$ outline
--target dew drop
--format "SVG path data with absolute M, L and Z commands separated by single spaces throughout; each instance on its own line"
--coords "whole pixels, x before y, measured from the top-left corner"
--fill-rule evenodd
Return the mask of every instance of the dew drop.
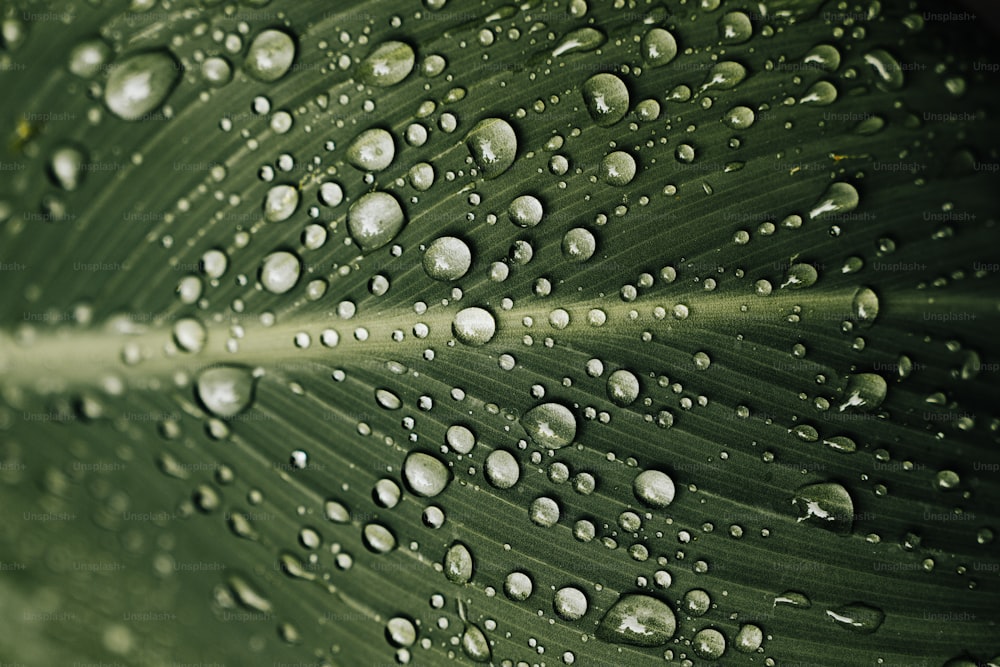
M 571 586 L 567 586 L 556 591 L 553 601 L 553 608 L 556 614 L 562 619 L 572 621 L 580 619 L 586 614 L 588 607 L 588 601 L 586 596 L 580 589 Z
M 477 123 L 465 138 L 466 145 L 471 155 L 485 178 L 490 179 L 500 175 L 512 166 L 516 157 L 518 143 L 516 133 L 508 122 L 499 118 L 488 118 Z
M 673 481 L 666 473 L 656 470 L 645 470 L 637 475 L 633 482 L 633 492 L 636 498 L 652 508 L 663 508 L 667 506 L 673 501 L 675 493 L 675 486 Z
M 249 75 L 262 82 L 273 82 L 284 76 L 290 69 L 296 54 L 296 44 L 290 35 L 282 31 L 273 29 L 266 29 L 258 34 L 250 44 L 244 64 L 244 68 Z
M 485 475 L 490 484 L 499 489 L 507 489 L 512 487 L 518 482 L 520 475 L 520 468 L 517 460 L 509 451 L 498 449 L 489 454 L 485 463 Z
M 470 307 L 461 310 L 456 314 L 452 326 L 452 331 L 458 341 L 466 345 L 476 347 L 484 345 L 492 339 L 496 332 L 496 322 L 493 315 L 487 310 L 477 307 Z
M 162 104 L 180 77 L 182 68 L 173 55 L 163 49 L 129 56 L 115 63 L 110 67 L 104 93 L 104 101 L 110 111 L 119 118 L 132 121 L 142 119 Z
M 462 278 L 468 271 L 472 263 L 472 253 L 468 245 L 460 238 L 449 236 L 444 236 L 436 239 L 429 245 L 422 258 L 422 265 L 427 275 L 433 279 L 443 281 L 453 281 Z
M 520 422 L 528 435 L 538 446 L 548 449 L 558 449 L 572 443 L 576 436 L 577 428 L 577 420 L 571 411 L 563 405 L 549 402 L 541 404 L 531 409 L 521 417 Z
M 817 220 L 832 216 L 850 212 L 856 208 L 859 202 L 858 192 L 851 184 L 844 182 L 835 182 L 830 185 L 822 196 L 813 206 L 809 213 L 810 219 Z
M 874 633 L 881 625 L 885 616 L 883 610 L 861 603 L 852 603 L 835 609 L 826 611 L 827 616 L 843 628 L 854 632 L 866 634 Z
M 403 465 L 403 474 L 408 487 L 414 494 L 424 497 L 435 497 L 445 490 L 451 479 L 451 473 L 445 464 L 435 457 L 429 454 L 421 452 L 411 452 L 406 458 Z
M 628 89 L 623 81 L 616 75 L 609 73 L 600 73 L 591 77 L 583 84 L 582 93 L 585 104 L 591 117 L 597 125 L 604 127 L 611 126 L 624 118 L 628 111 L 630 99 Z
M 376 172 L 384 170 L 391 165 L 395 156 L 395 146 L 392 135 L 386 130 L 381 128 L 374 128 L 361 132 L 349 145 L 346 154 L 347 161 L 357 169 L 368 172 Z
M 259 276 L 260 282 L 266 290 L 274 294 L 284 294 L 295 286 L 300 276 L 301 264 L 298 256 L 286 251 L 277 251 L 266 256 L 262 263 Z
M 672 609 L 665 603 L 648 595 L 636 594 L 629 594 L 621 596 L 608 611 L 598 625 L 596 633 L 599 638 L 607 642 L 643 646 L 658 646 L 666 644 L 674 635 L 676 628 L 676 618 Z
M 382 247 L 392 241 L 404 226 L 405 218 L 402 208 L 396 198 L 386 192 L 376 191 L 363 195 L 351 205 L 348 214 L 348 225 L 351 236 L 364 252 L 370 252 Z
M 216 366 L 205 369 L 199 374 L 196 384 L 197 397 L 205 408 L 215 416 L 224 418 L 233 416 L 241 412 L 251 404 L 254 394 L 255 380 L 249 368 L 237 366 Z
M 653 28 L 644 35 L 641 41 L 641 49 L 644 60 L 651 67 L 657 67 L 665 65 L 672 61 L 677 55 L 678 47 L 675 37 L 668 31 L 662 28 Z
M 842 485 L 830 482 L 805 485 L 796 491 L 791 502 L 798 507 L 800 514 L 798 522 L 807 521 L 841 534 L 850 532 L 854 519 L 854 506 L 853 501 L 849 493 Z
M 443 565 L 446 578 L 453 583 L 459 585 L 463 585 L 469 582 L 473 575 L 474 567 L 472 554 L 466 546 L 460 542 L 455 542 L 449 548 L 444 557 Z
M 366 84 L 384 87 L 395 85 L 403 81 L 413 70 L 415 63 L 415 54 L 413 48 L 404 42 L 396 41 L 389 41 L 383 43 L 374 49 L 359 65 L 359 78 Z

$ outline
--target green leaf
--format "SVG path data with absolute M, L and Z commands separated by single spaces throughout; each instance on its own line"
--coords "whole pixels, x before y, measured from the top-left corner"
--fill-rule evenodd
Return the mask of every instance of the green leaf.
M 357 2 L 135 3 L 127 10 L 99 4 L 13 5 L 3 14 L 0 121 L 8 130 L 0 182 L 0 500 L 1 655 L 19 664 L 469 664 L 978 665 L 998 662 L 998 359 L 996 47 L 972 17 L 931 3 L 560 3 Z

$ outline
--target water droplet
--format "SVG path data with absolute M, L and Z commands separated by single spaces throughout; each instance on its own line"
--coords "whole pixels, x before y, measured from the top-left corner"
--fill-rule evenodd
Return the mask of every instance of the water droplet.
M 651 67 L 657 67 L 668 64 L 675 58 L 678 50 L 677 42 L 673 35 L 663 28 L 653 28 L 644 35 L 641 41 L 641 49 L 644 60 Z
M 576 436 L 577 428 L 577 419 L 568 408 L 560 404 L 551 402 L 538 405 L 527 412 L 521 417 L 520 422 L 528 435 L 538 446 L 549 449 L 558 449 L 572 443 Z
M 196 384 L 197 397 L 207 410 L 216 416 L 224 418 L 233 416 L 241 412 L 251 404 L 254 394 L 255 380 L 250 369 L 238 366 L 216 366 L 205 369 L 199 374 Z
M 883 622 L 885 615 L 882 610 L 862 603 L 852 603 L 833 610 L 826 610 L 826 615 L 841 627 L 855 632 L 867 634 L 875 632 Z
M 115 115 L 125 120 L 140 120 L 161 105 L 180 77 L 182 67 L 170 52 L 158 50 L 129 56 L 115 63 L 110 67 L 104 93 L 104 100 L 109 110 Z
M 350 522 L 350 513 L 346 506 L 339 502 L 331 499 L 326 501 L 324 505 L 324 512 L 327 519 L 335 523 L 345 524 Z
M 747 14 L 741 11 L 734 11 L 726 14 L 719 20 L 719 27 L 720 37 L 723 42 L 729 44 L 739 44 L 745 42 L 751 38 L 753 33 L 753 27 L 750 19 Z
M 460 279 L 467 273 L 472 263 L 472 253 L 468 245 L 460 238 L 449 236 L 444 236 L 436 239 L 429 245 L 424 254 L 422 260 L 423 267 L 427 275 L 433 279 L 443 281 L 452 281 Z
M 385 554 L 395 549 L 397 542 L 394 534 L 386 527 L 377 523 L 370 523 L 365 525 L 362 534 L 364 545 L 371 551 L 378 554 Z
M 495 487 L 501 489 L 507 489 L 513 487 L 520 478 L 520 469 L 516 458 L 506 450 L 498 449 L 490 453 L 485 462 L 485 473 L 488 481 Z
M 752 126 L 755 121 L 756 116 L 754 110 L 745 106 L 736 106 L 729 110 L 724 117 L 723 121 L 732 128 L 739 130 L 746 129 Z
M 697 632 L 692 639 L 692 649 L 698 656 L 707 660 L 717 660 L 724 654 L 726 646 L 725 636 L 720 632 L 713 628 L 706 628 Z
M 539 497 L 533 501 L 529 511 L 529 515 L 532 522 L 537 525 L 542 527 L 549 528 L 555 525 L 558 521 L 560 517 L 561 511 L 557 502 L 551 498 L 545 497 Z
M 831 216 L 850 212 L 856 208 L 859 202 L 858 192 L 851 184 L 843 182 L 835 182 L 830 185 L 825 192 L 808 213 L 811 219 L 816 220 Z
M 624 118 L 628 111 L 630 98 L 628 90 L 625 84 L 618 76 L 608 73 L 600 73 L 591 77 L 583 84 L 582 91 L 583 98 L 591 118 L 600 126 L 606 127 L 614 124 Z
M 279 222 L 287 220 L 296 210 L 300 200 L 298 188 L 290 185 L 283 184 L 271 187 L 267 192 L 264 203 L 264 218 L 269 222 Z
M 457 313 L 452 324 L 452 331 L 458 341 L 466 345 L 476 347 L 484 345 L 492 339 L 496 332 L 496 322 L 492 313 L 482 308 L 476 307 L 470 307 L 461 310 Z
M 217 87 L 225 85 L 231 81 L 233 74 L 233 69 L 231 64 L 225 57 L 219 56 L 207 57 L 202 63 L 201 68 L 201 73 L 204 79 L 211 85 Z
M 878 78 L 877 85 L 880 89 L 892 91 L 902 89 L 904 82 L 904 77 L 902 69 L 898 61 L 893 56 L 883 49 L 875 49 L 864 55 L 864 61 L 873 68 Z
M 847 407 L 859 408 L 867 412 L 879 407 L 886 397 L 887 389 L 887 383 L 880 375 L 873 373 L 859 373 L 850 376 L 845 393 L 847 397 L 838 409 L 843 412 Z
M 473 624 L 467 624 L 462 637 L 462 647 L 464 652 L 473 662 L 482 663 L 490 662 L 491 657 L 491 652 L 487 638 L 481 629 L 477 626 Z
M 472 555 L 468 548 L 460 542 L 455 542 L 449 548 L 444 557 L 443 565 L 446 578 L 453 583 L 460 585 L 464 585 L 470 581 L 473 575 L 474 568 Z
M 838 96 L 837 88 L 829 81 L 821 80 L 816 82 L 807 90 L 805 95 L 798 101 L 803 104 L 819 106 L 826 106 L 835 102 Z
M 857 446 L 854 440 L 846 436 L 835 436 L 823 441 L 823 443 L 840 452 L 847 453 L 852 453 L 856 451 Z
M 477 123 L 464 139 L 471 155 L 485 178 L 490 179 L 502 174 L 514 163 L 517 152 L 517 137 L 514 130 L 508 122 L 499 118 L 488 118 Z
M 702 92 L 710 88 L 714 88 L 720 90 L 730 90 L 740 84 L 745 78 L 747 73 L 744 66 L 734 61 L 724 61 L 713 66 L 701 87 Z
M 569 32 L 552 52 L 552 57 L 558 57 L 562 55 L 577 52 L 585 52 L 592 51 L 600 47 L 606 42 L 607 38 L 605 34 L 599 30 L 591 27 L 586 27 Z
M 415 625 L 410 619 L 400 616 L 390 618 L 386 625 L 386 636 L 392 644 L 398 647 L 407 647 L 411 646 L 416 642 L 417 636 L 417 631 Z
M 580 619 L 586 614 L 588 607 L 588 600 L 584 593 L 576 587 L 567 586 L 556 591 L 553 601 L 553 608 L 557 615 L 562 619 L 571 621 Z
M 103 40 L 95 38 L 82 41 L 70 51 L 68 67 L 74 75 L 87 79 L 95 77 L 104 67 L 112 53 L 111 49 Z
M 562 240 L 562 250 L 564 257 L 572 261 L 580 262 L 584 262 L 590 259 L 596 251 L 596 239 L 592 232 L 584 228 L 577 227 L 567 231 Z
M 56 185 L 67 191 L 74 191 L 80 184 L 83 177 L 86 160 L 86 156 L 82 150 L 74 146 L 63 146 L 58 148 L 52 153 L 49 164 L 49 173 Z
M 181 318 L 175 324 L 173 328 L 173 338 L 178 347 L 182 350 L 187 352 L 194 353 L 199 352 L 203 347 L 207 339 L 207 330 L 199 319 L 191 318 Z
M 645 470 L 637 475 L 633 482 L 633 492 L 636 498 L 651 507 L 658 508 L 663 508 L 667 506 L 674 500 L 675 488 L 673 480 L 664 472 L 656 470 Z
M 403 473 L 408 487 L 414 494 L 424 497 L 435 497 L 445 490 L 451 479 L 451 473 L 445 464 L 430 454 L 419 452 L 411 452 L 406 458 L 403 465 Z
M 507 596 L 511 599 L 517 601 L 524 601 L 533 593 L 533 582 L 529 575 L 519 571 L 509 573 L 505 580 L 504 589 Z
M 807 521 L 841 534 L 850 532 L 854 519 L 854 507 L 852 498 L 846 489 L 840 484 L 828 482 L 803 486 L 795 492 L 792 503 L 798 507 L 800 513 L 799 522 Z
M 607 390 L 609 398 L 618 405 L 623 406 L 627 406 L 633 403 L 638 397 L 640 389 L 638 378 L 632 372 L 625 369 L 620 369 L 610 374 L 607 381 Z
M 299 258 L 295 255 L 286 251 L 277 251 L 266 256 L 262 262 L 259 279 L 264 288 L 274 294 L 284 294 L 293 288 L 300 278 L 301 266 Z
M 608 611 L 597 627 L 597 636 L 604 641 L 641 646 L 658 646 L 666 644 L 673 636 L 676 630 L 676 618 L 672 609 L 665 603 L 648 595 L 636 594 L 628 594 L 620 597 Z
M 461 454 L 468 454 L 473 450 L 476 440 L 475 434 L 467 426 L 456 424 L 449 427 L 446 432 L 446 441 L 451 449 Z
M 403 227 L 406 221 L 402 208 L 396 198 L 386 192 L 376 191 L 363 195 L 351 205 L 348 214 L 348 225 L 351 236 L 364 252 L 370 252 L 382 247 L 392 241 Z
M 823 69 L 829 71 L 834 71 L 838 69 L 841 61 L 841 55 L 837 48 L 828 44 L 821 44 L 812 48 L 803 59 L 803 63 L 819 65 Z
M 604 156 L 600 164 L 600 170 L 601 178 L 608 184 L 621 187 L 629 184 L 634 179 L 637 169 L 636 161 L 632 155 L 624 151 L 613 151 Z
M 857 290 L 852 299 L 852 314 L 854 319 L 863 327 L 869 327 L 874 323 L 879 311 L 879 301 L 877 296 L 874 291 L 867 287 L 862 287 Z
M 382 171 L 390 166 L 395 156 L 395 146 L 392 135 L 383 128 L 374 128 L 361 132 L 349 145 L 346 154 L 347 161 L 356 168 L 363 171 L 372 172 Z
M 810 287 L 818 280 L 818 272 L 816 268 L 810 264 L 800 263 L 796 263 L 789 266 L 785 272 L 784 280 L 780 287 L 783 288 L 798 289 Z
M 389 410 L 397 410 L 402 406 L 402 402 L 398 395 L 387 389 L 381 388 L 376 390 L 375 395 L 377 403 L 382 407 Z
M 531 195 L 522 195 L 513 200 L 508 209 L 508 213 L 512 222 L 521 227 L 533 227 L 539 224 L 543 218 L 544 212 L 542 204 L 537 198 Z
M 415 54 L 413 48 L 404 42 L 394 41 L 388 41 L 375 48 L 359 65 L 359 78 L 366 84 L 383 87 L 395 85 L 404 80 L 413 70 L 415 63 Z
M 273 29 L 266 29 L 258 34 L 250 44 L 244 64 L 244 68 L 249 75 L 263 82 L 273 82 L 284 76 L 290 69 L 296 54 L 296 44 L 290 35 L 282 31 Z
M 739 630 L 735 638 L 734 647 L 739 651 L 745 653 L 751 653 L 756 651 L 761 645 L 763 641 L 763 632 L 759 626 L 752 624 L 744 624 Z

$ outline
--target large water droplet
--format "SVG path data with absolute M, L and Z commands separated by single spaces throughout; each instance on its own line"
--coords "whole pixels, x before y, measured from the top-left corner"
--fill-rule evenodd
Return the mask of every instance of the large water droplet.
M 496 332 L 496 322 L 494 316 L 487 310 L 477 307 L 468 307 L 456 313 L 452 326 L 452 331 L 458 341 L 466 345 L 476 347 L 484 345 L 492 339 Z
M 387 130 L 379 128 L 373 128 L 360 133 L 348 147 L 346 155 L 348 162 L 357 169 L 369 172 L 377 172 L 386 169 L 393 161 L 395 154 L 395 147 L 392 135 Z
M 296 44 L 290 35 L 282 31 L 273 29 L 267 29 L 258 34 L 251 43 L 247 53 L 244 68 L 249 75 L 263 82 L 273 82 L 285 75 L 290 69 L 296 54 Z
M 404 226 L 405 218 L 402 208 L 396 198 L 386 192 L 376 191 L 363 195 L 351 205 L 348 214 L 348 225 L 351 236 L 364 252 L 370 252 L 391 242 Z
M 648 595 L 628 594 L 621 597 L 608 611 L 597 627 L 596 636 L 606 641 L 641 646 L 659 646 L 667 643 L 673 636 L 676 630 L 676 618 L 672 609 L 665 603 Z
M 232 417 L 247 408 L 253 400 L 255 381 L 250 368 L 237 366 L 216 366 L 204 370 L 199 374 L 196 384 L 197 398 L 214 415 L 220 417 Z
M 673 35 L 663 28 L 653 28 L 644 35 L 641 41 L 641 49 L 643 57 L 650 67 L 658 67 L 669 63 L 675 58 L 678 50 L 677 42 Z
M 460 279 L 467 273 L 472 263 L 472 253 L 468 245 L 460 238 L 449 236 L 444 236 L 436 239 L 429 245 L 422 258 L 423 267 L 427 275 L 433 279 L 443 281 L 452 281 Z
M 862 603 L 852 603 L 833 610 L 826 610 L 826 615 L 840 626 L 850 631 L 867 634 L 875 632 L 883 622 L 885 615 L 882 610 Z
M 846 489 L 840 484 L 831 482 L 805 485 L 796 491 L 792 500 L 793 505 L 798 506 L 800 514 L 798 521 L 807 521 L 838 533 L 847 533 L 852 529 L 854 518 L 854 507 L 852 498 Z
M 410 619 L 401 616 L 397 616 L 390 619 L 386 625 L 386 634 L 390 642 L 396 646 L 401 647 L 408 647 L 413 645 L 417 638 L 417 631 L 415 625 Z
M 692 648 L 698 656 L 707 660 L 717 660 L 724 654 L 726 646 L 725 636 L 720 632 L 713 628 L 705 628 L 696 633 L 692 640 Z
M 602 160 L 600 164 L 600 170 L 601 178 L 608 184 L 621 187 L 629 184 L 634 179 L 637 169 L 636 161 L 630 153 L 619 150 L 608 153 Z
M 541 447 L 551 449 L 558 449 L 571 443 L 576 436 L 577 426 L 577 419 L 568 408 L 560 404 L 551 402 L 538 405 L 531 409 L 522 416 L 520 420 L 521 425 L 534 442 Z
M 858 322 L 860 327 L 867 328 L 873 324 L 879 312 L 879 301 L 877 296 L 874 291 L 867 287 L 862 287 L 857 290 L 852 299 L 852 314 L 854 319 Z
M 713 66 L 701 87 L 702 91 L 712 88 L 719 90 L 728 90 L 734 88 L 742 82 L 745 78 L 747 73 L 745 67 L 740 63 L 733 61 L 724 61 Z
M 816 220 L 831 216 L 850 212 L 856 208 L 859 202 L 859 196 L 857 191 L 851 184 L 844 182 L 835 182 L 830 185 L 818 201 L 814 204 L 809 213 L 811 219 Z
M 739 651 L 745 653 L 751 653 L 756 651 L 761 645 L 763 641 L 763 631 L 759 626 L 752 624 L 744 624 L 739 630 L 735 638 L 734 647 Z
M 467 135 L 465 139 L 468 150 L 485 178 L 491 179 L 505 172 L 515 161 L 518 143 L 516 133 L 508 122 L 499 118 L 488 118 L 478 122 Z
M 805 95 L 798 102 L 805 104 L 819 106 L 826 106 L 835 102 L 838 96 L 837 88 L 828 81 L 823 80 L 815 82 L 807 91 Z
M 501 489 L 508 489 L 515 485 L 519 479 L 520 469 L 516 458 L 509 451 L 497 449 L 490 453 L 485 462 L 485 473 L 488 481 L 495 487 Z
M 274 294 L 284 294 L 293 288 L 298 281 L 301 271 L 301 262 L 297 256 L 287 251 L 277 251 L 266 256 L 262 263 L 260 271 L 260 281 L 264 288 Z
M 814 266 L 804 263 L 796 263 L 789 266 L 786 270 L 781 288 L 800 289 L 812 286 L 818 280 L 818 271 Z
M 629 107 L 629 91 L 625 84 L 618 76 L 608 73 L 599 73 L 589 78 L 582 87 L 582 95 L 591 118 L 600 126 L 609 126 L 618 122 L 627 114 Z
M 739 44 L 745 42 L 751 38 L 753 33 L 753 27 L 750 19 L 747 14 L 741 11 L 734 11 L 726 14 L 719 20 L 719 31 L 721 40 L 726 43 L 731 44 Z
M 158 50 L 125 57 L 111 66 L 104 92 L 104 100 L 110 112 L 125 120 L 140 120 L 162 104 L 180 77 L 182 67 L 170 52 Z
M 505 580 L 504 589 L 507 596 L 511 599 L 517 601 L 524 601 L 533 593 L 533 582 L 529 575 L 519 571 L 509 573 Z
M 556 591 L 553 601 L 553 606 L 554 610 L 559 617 L 565 620 L 577 620 L 581 618 L 586 614 L 588 607 L 588 601 L 586 596 L 580 589 L 571 586 L 567 586 Z
M 609 398 L 618 405 L 623 406 L 628 406 L 637 399 L 640 389 L 638 378 L 631 371 L 624 369 L 619 369 L 610 374 L 607 381 L 607 390 Z
M 382 554 L 387 553 L 395 549 L 397 542 L 396 538 L 392 531 L 383 525 L 376 523 L 370 523 L 364 526 L 362 533 L 363 542 L 368 549 L 375 553 Z
M 408 488 L 416 495 L 426 497 L 434 497 L 444 491 L 451 479 L 451 473 L 445 464 L 430 454 L 419 452 L 412 452 L 406 457 L 403 467 L 403 472 Z
M 444 557 L 443 565 L 446 578 L 453 583 L 460 585 L 464 585 L 470 581 L 473 575 L 474 567 L 472 554 L 466 546 L 460 542 L 455 542 L 449 548 Z
M 552 52 L 552 57 L 558 57 L 562 55 L 577 52 L 585 52 L 592 51 L 600 47 L 606 42 L 607 38 L 605 34 L 599 30 L 589 26 L 569 32 Z
M 467 657 L 473 661 L 479 663 L 485 663 L 490 661 L 491 657 L 491 652 L 488 640 L 482 630 L 474 624 L 471 623 L 466 625 L 462 638 L 462 648 Z
M 636 498 L 649 506 L 656 508 L 662 508 L 667 506 L 673 501 L 675 493 L 675 486 L 672 479 L 664 472 L 656 470 L 645 470 L 637 475 L 633 482 L 633 491 Z
M 413 69 L 415 62 L 415 54 L 413 48 L 404 42 L 394 41 L 388 41 L 375 48 L 359 65 L 359 77 L 364 83 L 383 87 L 397 84 L 404 80 Z
M 869 411 L 879 407 L 886 397 L 887 389 L 887 383 L 883 377 L 874 373 L 859 373 L 850 376 L 845 392 L 846 398 L 838 410 L 843 411 L 848 407 L 859 408 L 865 411 Z
M 904 83 L 904 77 L 902 69 L 898 61 L 893 56 L 883 49 L 876 49 L 871 51 L 864 56 L 864 61 L 873 68 L 878 78 L 877 84 L 880 89 L 893 91 L 901 89 Z
M 271 187 L 267 192 L 264 203 L 264 218 L 269 222 L 279 222 L 289 219 L 298 207 L 300 197 L 298 189 L 292 185 L 282 184 Z

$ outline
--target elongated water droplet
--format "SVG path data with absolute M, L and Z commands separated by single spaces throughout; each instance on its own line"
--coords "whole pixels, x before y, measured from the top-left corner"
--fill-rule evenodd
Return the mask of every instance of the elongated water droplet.
M 445 555 L 443 563 L 444 573 L 447 579 L 453 583 L 460 585 L 464 585 L 470 581 L 473 575 L 474 569 L 474 564 L 472 555 L 469 549 L 461 542 L 455 542 L 450 546 Z
M 601 126 L 611 126 L 624 118 L 628 111 L 630 98 L 628 89 L 625 84 L 618 76 L 608 73 L 599 73 L 587 79 L 582 88 L 582 95 L 589 113 L 594 122 Z
M 549 402 L 541 404 L 531 409 L 522 416 L 520 420 L 521 425 L 534 442 L 541 447 L 551 449 L 558 449 L 572 443 L 576 436 L 577 428 L 577 420 L 571 411 L 563 405 Z
M 812 48 L 803 59 L 804 63 L 817 65 L 821 68 L 828 71 L 834 71 L 838 69 L 841 61 L 841 55 L 837 48 L 828 44 L 821 44 Z
M 244 64 L 244 68 L 250 76 L 264 82 L 273 82 L 284 76 L 290 69 L 296 54 L 296 44 L 290 35 L 282 31 L 273 29 L 266 29 L 257 35 L 250 44 Z
M 498 118 L 488 118 L 478 122 L 467 135 L 465 140 L 468 150 L 485 178 L 490 179 L 500 175 L 512 166 L 517 154 L 517 136 L 510 124 L 505 120 Z
M 245 608 L 264 613 L 269 613 L 272 609 L 272 603 L 265 597 L 244 578 L 237 575 L 232 575 L 228 578 L 227 583 L 234 597 L 239 604 Z
M 477 663 L 485 663 L 490 661 L 491 657 L 491 651 L 488 640 L 482 630 L 476 625 L 471 623 L 466 625 L 462 638 L 462 647 L 464 652 L 468 658 Z
M 811 607 L 811 602 L 805 594 L 797 591 L 786 591 L 774 597 L 773 606 L 785 605 L 800 609 L 807 609 Z
M 507 489 L 512 487 L 518 482 L 520 475 L 520 468 L 517 460 L 509 451 L 497 449 L 490 453 L 485 462 L 485 474 L 490 484 L 499 489 Z
M 485 309 L 477 307 L 470 307 L 459 311 L 455 316 L 452 326 L 452 331 L 458 341 L 466 345 L 476 347 L 484 345 L 492 339 L 496 332 L 496 322 L 492 313 Z
M 835 436 L 823 441 L 823 443 L 835 450 L 844 453 L 852 453 L 856 451 L 857 446 L 854 440 L 846 436 Z
M 850 212 L 856 208 L 859 202 L 858 192 L 851 184 L 844 182 L 835 182 L 830 185 L 825 192 L 810 210 L 809 215 L 811 219 L 816 220 L 831 216 Z
M 608 642 L 641 646 L 658 646 L 666 644 L 674 635 L 676 628 L 676 618 L 672 609 L 665 603 L 648 595 L 636 594 L 622 595 L 608 611 L 598 625 L 596 633 L 599 638 Z
M 406 458 L 403 465 L 403 474 L 408 487 L 414 494 L 424 497 L 434 497 L 444 491 L 451 479 L 451 472 L 445 464 L 432 455 L 421 452 L 411 452 Z
M 104 92 L 104 101 L 110 111 L 123 120 L 140 120 L 162 104 L 179 79 L 181 72 L 181 65 L 172 54 L 164 50 L 157 50 L 127 57 L 113 64 L 110 68 Z
M 819 106 L 826 106 L 835 102 L 838 96 L 838 92 L 835 86 L 828 81 L 823 80 L 815 82 L 807 91 L 805 95 L 798 101 L 803 104 Z
M 592 51 L 602 46 L 607 40 L 606 34 L 592 27 L 585 27 L 568 33 L 552 52 L 552 57 L 558 57 L 567 54 L 577 52 L 585 52 Z
M 864 61 L 873 68 L 877 76 L 877 86 L 883 90 L 895 91 L 901 89 L 904 84 L 904 76 L 901 66 L 894 56 L 882 49 L 875 49 L 864 55 Z
M 663 508 L 667 506 L 673 501 L 675 493 L 675 484 L 668 474 L 658 470 L 645 470 L 637 475 L 633 482 L 633 492 L 635 497 L 650 507 Z
M 396 538 L 392 531 L 380 524 L 376 523 L 370 523 L 364 526 L 362 533 L 363 541 L 366 547 L 371 551 L 375 553 L 382 554 L 387 553 L 395 549 L 397 543 Z
M 62 146 L 52 153 L 49 164 L 49 172 L 53 180 L 58 186 L 67 191 L 77 190 L 83 178 L 86 159 L 86 155 L 82 150 L 74 146 Z
M 241 412 L 249 406 L 254 396 L 255 381 L 250 368 L 238 366 L 218 366 L 205 369 L 199 374 L 196 384 L 197 398 L 213 415 L 224 418 L 233 416 Z
M 397 410 L 402 406 L 402 402 L 398 395 L 387 389 L 381 388 L 376 390 L 375 395 L 377 403 L 382 407 L 389 410 Z
M 380 172 L 390 166 L 395 156 L 395 146 L 392 135 L 386 130 L 381 128 L 373 128 L 360 133 L 348 147 L 346 155 L 348 162 L 357 169 L 369 172 Z
M 383 87 L 395 85 L 404 80 L 413 70 L 415 63 L 415 53 L 412 47 L 404 42 L 396 41 L 388 41 L 375 48 L 359 65 L 359 78 L 366 84 Z
M 838 409 L 843 412 L 846 408 L 858 408 L 867 412 L 879 407 L 886 397 L 887 389 L 887 383 L 883 377 L 874 373 L 859 373 L 850 376 L 845 393 L 845 400 Z
M 842 485 L 830 482 L 802 486 L 795 492 L 792 503 L 798 507 L 800 513 L 799 522 L 806 521 L 839 533 L 847 533 L 852 529 L 854 518 L 854 508 L 853 501 L 849 493 Z
M 745 78 L 747 73 L 745 67 L 740 63 L 733 61 L 724 61 L 714 65 L 702 85 L 701 92 L 711 88 L 719 90 L 730 90 L 740 84 Z
M 395 197 L 385 192 L 375 191 L 363 195 L 351 205 L 348 214 L 348 225 L 351 236 L 364 252 L 371 252 L 391 242 L 402 229 L 406 221 L 402 208 Z
M 866 634 L 874 633 L 881 625 L 885 617 L 883 610 L 862 603 L 852 603 L 833 610 L 826 610 L 826 615 L 841 627 L 851 631 Z

